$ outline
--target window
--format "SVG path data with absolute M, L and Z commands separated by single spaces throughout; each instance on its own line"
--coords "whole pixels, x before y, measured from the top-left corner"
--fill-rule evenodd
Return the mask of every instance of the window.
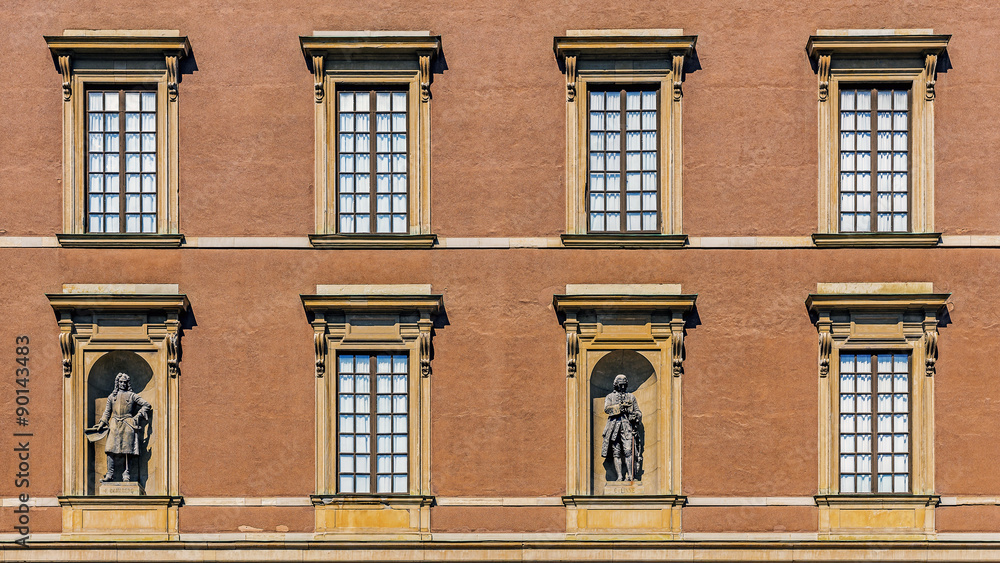
M 338 405 L 339 493 L 408 493 L 408 367 L 407 356 L 402 354 L 341 354 L 338 359 Z
M 909 493 L 909 365 L 908 354 L 840 354 L 840 493 Z
M 63 78 L 64 120 L 63 130 L 64 148 L 63 176 L 64 198 L 63 232 L 57 236 L 62 246 L 109 246 L 176 247 L 182 243 L 178 220 L 178 179 L 177 112 L 179 61 L 190 53 L 189 42 L 175 31 L 68 30 L 64 35 L 45 37 Z
M 302 295 L 303 304 L 311 319 L 316 357 L 316 492 L 312 497 L 316 513 L 316 532 L 322 536 L 342 538 L 353 533 L 403 539 L 419 539 L 429 531 L 429 508 L 434 499 L 430 492 L 430 410 L 429 392 L 434 321 L 442 307 L 442 296 L 431 294 L 430 285 L 318 286 L 315 295 Z
M 429 147 L 431 63 L 440 51 L 440 38 L 425 32 L 317 32 L 312 36 L 300 37 L 302 48 L 313 70 L 316 107 L 316 233 L 309 237 L 315 247 L 355 248 L 423 248 L 433 246 L 436 240 L 430 228 L 430 176 Z
M 841 119 L 840 138 L 840 232 L 909 232 L 909 207 L 908 202 L 909 180 L 909 88 L 872 87 L 868 88 L 840 88 Z
M 88 157 L 86 162 L 88 183 L 87 216 L 87 233 L 155 233 L 157 222 L 156 187 L 157 153 L 156 130 L 156 91 L 88 90 L 87 95 L 87 117 Z
M 589 231 L 593 233 L 610 232 L 659 232 L 658 202 L 658 92 L 655 86 L 645 88 L 615 89 L 592 89 L 589 94 L 589 170 L 588 197 Z
M 366 90 L 339 92 L 338 97 L 338 211 L 341 233 L 408 233 L 407 155 L 408 151 L 407 120 L 407 93 L 402 91 Z
M 938 243 L 940 233 L 933 232 L 933 105 L 937 72 L 947 68 L 946 47 L 950 36 L 932 34 L 931 30 L 821 30 L 809 40 L 808 51 L 815 61 L 819 76 L 819 155 L 820 171 L 819 194 L 819 230 L 812 237 L 818 246 L 932 246 Z
M 565 69 L 567 92 L 567 227 L 562 239 L 565 246 L 590 247 L 679 247 L 687 244 L 681 222 L 681 119 L 682 83 L 686 61 L 694 57 L 695 36 L 683 36 L 679 30 L 571 30 L 565 37 L 555 37 L 555 53 Z
M 681 508 L 687 499 L 682 496 L 680 452 L 681 444 L 681 388 L 686 320 L 694 309 L 696 295 L 682 295 L 680 284 L 569 284 L 564 295 L 555 295 L 552 301 L 566 332 L 566 431 L 568 436 L 566 486 L 567 532 L 580 539 L 634 538 L 674 540 L 681 535 Z M 640 415 L 628 420 L 628 439 L 623 426 L 618 426 L 621 439 L 605 438 L 605 429 L 613 422 L 614 404 L 621 404 L 618 374 L 625 375 L 625 389 Z
M 886 283 L 821 283 L 805 302 L 819 330 L 819 493 L 815 498 L 820 511 L 820 534 L 825 538 L 864 537 L 925 538 L 934 533 L 934 509 L 939 501 L 934 484 L 934 440 L 933 391 L 938 352 L 938 328 L 946 319 L 946 303 L 951 295 L 934 293 L 932 283 L 914 282 Z

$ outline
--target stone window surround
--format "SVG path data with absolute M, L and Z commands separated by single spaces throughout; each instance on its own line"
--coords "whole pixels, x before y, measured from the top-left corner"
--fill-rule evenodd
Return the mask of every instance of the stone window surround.
M 567 484 L 563 502 L 567 509 L 567 533 L 578 539 L 604 539 L 615 537 L 649 540 L 679 539 L 681 510 L 687 499 L 681 495 L 681 382 L 686 318 L 693 309 L 697 295 L 681 295 L 681 286 L 674 284 L 572 284 L 566 286 L 566 294 L 553 296 L 553 307 L 561 316 L 566 335 L 567 373 Z M 591 475 L 595 461 L 591 459 L 590 378 L 594 366 L 588 365 L 588 351 L 647 351 L 659 354 L 660 361 L 655 362 L 658 388 L 657 423 L 659 443 L 657 494 L 607 496 L 593 491 Z M 647 317 L 646 323 L 635 324 L 636 315 Z
M 693 56 L 697 36 L 684 36 L 682 30 L 616 30 L 568 30 L 566 36 L 554 37 L 554 50 L 557 58 L 563 65 L 566 77 L 566 124 L 567 129 L 566 178 L 567 217 L 566 232 L 561 238 L 565 246 L 600 248 L 633 248 L 640 247 L 675 248 L 684 246 L 688 237 L 682 233 L 682 158 L 681 119 L 682 83 L 686 59 Z M 659 88 L 659 186 L 660 232 L 655 234 L 605 233 L 589 234 L 588 229 L 586 190 L 588 178 L 588 131 L 587 96 L 591 85 L 627 84 L 633 83 L 656 83 Z
M 178 84 L 180 78 L 179 61 L 190 54 L 192 48 L 187 38 L 175 30 L 66 30 L 63 35 L 45 37 L 55 63 L 62 75 L 63 105 L 63 233 L 57 235 L 60 245 L 68 247 L 179 247 L 184 239 L 179 230 L 178 194 Z M 86 92 L 90 85 L 153 85 L 157 94 L 157 233 L 88 233 L 86 227 L 86 180 L 85 176 L 86 140 Z
M 938 69 L 945 69 L 946 49 L 951 35 L 935 35 L 932 30 L 920 29 L 881 30 L 818 30 L 816 35 L 810 37 L 806 49 L 817 70 L 818 78 L 818 231 L 812 237 L 815 245 L 823 247 L 885 247 L 937 246 L 941 233 L 934 232 L 934 128 L 933 103 Z M 839 85 L 880 83 L 910 83 L 912 104 L 910 122 L 910 191 L 909 206 L 911 233 L 839 233 Z
M 819 283 L 817 293 L 809 295 L 805 303 L 819 331 L 819 480 L 816 501 L 819 511 L 819 532 L 822 537 L 833 538 L 876 537 L 898 539 L 928 539 L 935 533 L 934 510 L 941 499 L 934 493 L 934 431 L 933 384 L 936 371 L 938 331 L 950 294 L 934 293 L 932 283 Z M 910 356 L 910 437 L 911 445 L 910 474 L 910 494 L 839 494 L 839 358 L 841 351 L 853 353 L 878 351 L 907 352 Z
M 309 236 L 312 246 L 319 248 L 430 248 L 437 239 L 431 230 L 430 197 L 430 86 L 432 78 L 431 64 L 441 49 L 441 38 L 424 31 L 335 31 L 331 32 L 315 31 L 312 36 L 300 36 L 301 48 L 314 75 L 315 113 L 315 234 Z M 340 234 L 337 213 L 337 179 L 335 174 L 338 151 L 336 132 L 336 96 L 339 88 L 358 85 L 399 86 L 407 88 L 408 150 L 408 233 Z
M 190 307 L 186 296 L 177 292 L 177 286 L 169 284 L 84 285 L 64 284 L 62 293 L 46 295 L 59 323 L 63 377 L 63 495 L 58 497 L 63 513 L 63 539 L 178 539 L 178 507 L 183 501 L 179 491 L 178 466 L 178 386 L 181 326 L 181 318 Z M 84 434 L 87 414 L 88 356 L 120 350 L 151 354 L 154 359 L 150 366 L 153 371 L 151 397 L 154 407 L 152 414 L 158 437 L 151 447 L 151 463 L 159 464 L 160 472 L 146 483 L 147 494 L 135 498 L 87 495 L 87 444 Z M 115 319 L 130 319 L 140 324 L 126 327 Z
M 314 295 L 301 295 L 302 301 L 314 330 L 316 391 L 316 493 L 311 496 L 315 511 L 317 537 L 349 537 L 353 540 L 393 538 L 403 540 L 430 539 L 430 507 L 433 501 L 430 484 L 430 405 L 431 341 L 434 319 L 443 307 L 443 296 L 431 293 L 431 285 L 410 284 L 406 285 L 320 285 Z M 409 359 L 409 494 L 343 494 L 337 492 L 337 357 L 339 352 L 405 352 Z

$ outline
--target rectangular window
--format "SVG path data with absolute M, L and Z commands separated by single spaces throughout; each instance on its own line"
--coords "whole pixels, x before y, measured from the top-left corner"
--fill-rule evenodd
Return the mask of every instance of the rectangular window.
M 340 354 L 338 358 L 338 460 L 339 493 L 408 493 L 408 359 L 406 355 L 373 354 L 369 355 Z
M 157 233 L 157 108 L 156 91 L 117 90 L 88 90 L 87 95 L 87 200 L 87 233 Z
M 906 232 L 910 230 L 909 213 L 909 89 L 882 86 L 874 88 L 846 88 L 842 85 L 840 91 L 840 232 Z
M 910 449 L 909 444 L 909 358 L 907 354 L 840 354 L 840 493 L 908 493 L 910 489 L 909 476 Z
M 408 180 L 407 91 L 364 90 L 339 92 L 337 101 L 338 159 L 338 212 L 340 233 L 408 233 Z
M 593 90 L 589 91 L 589 143 L 588 220 L 590 233 L 619 232 L 652 233 L 659 232 L 658 173 L 659 152 L 658 147 L 658 89 L 646 86 L 633 89 Z

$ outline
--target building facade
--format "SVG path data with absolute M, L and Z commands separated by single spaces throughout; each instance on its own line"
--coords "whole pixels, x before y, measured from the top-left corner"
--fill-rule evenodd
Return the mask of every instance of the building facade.
M 3 9 L 0 68 L 0 319 L 0 430 L 0 556 L 5 562 L 140 557 L 150 560 L 735 560 L 1000 559 L 997 404 L 994 276 L 1000 267 L 1000 197 L 990 189 L 998 143 L 988 74 L 998 9 L 978 4 L 913 6 L 765 3 L 488 3 L 378 2 L 354 5 L 294 0 L 286 3 L 9 5 Z

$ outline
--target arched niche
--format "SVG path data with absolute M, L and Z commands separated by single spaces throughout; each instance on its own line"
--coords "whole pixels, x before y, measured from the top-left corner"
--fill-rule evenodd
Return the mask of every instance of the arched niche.
M 614 350 L 609 352 L 593 352 L 602 355 L 593 365 L 590 376 L 590 386 L 593 486 L 595 494 L 602 494 L 606 485 L 615 483 L 616 475 L 612 459 L 602 457 L 603 433 L 608 416 L 604 412 L 605 397 L 613 391 L 613 381 L 617 374 L 624 374 L 628 379 L 628 391 L 635 395 L 642 413 L 642 421 L 638 431 L 640 441 L 644 443 L 643 460 L 637 471 L 636 480 L 641 482 L 644 494 L 656 494 L 658 440 L 657 423 L 657 374 L 653 364 L 647 354 L 652 355 L 652 360 L 656 361 L 657 351 Z
M 94 362 L 87 377 L 87 408 L 86 419 L 88 427 L 92 427 L 97 423 L 104 412 L 108 396 L 113 391 L 115 379 L 118 373 L 125 373 L 130 376 L 132 391 L 151 402 L 153 390 L 150 384 L 155 375 L 149 361 L 136 352 L 121 350 L 106 352 Z M 87 467 L 87 494 L 96 494 L 100 481 L 107 469 L 107 461 L 104 451 L 106 438 L 90 444 Z M 155 417 L 151 417 L 140 429 L 139 441 L 140 451 L 138 467 L 132 470 L 132 479 L 137 481 L 145 489 L 149 474 L 149 462 L 151 455 L 150 441 L 156 431 L 154 425 Z

